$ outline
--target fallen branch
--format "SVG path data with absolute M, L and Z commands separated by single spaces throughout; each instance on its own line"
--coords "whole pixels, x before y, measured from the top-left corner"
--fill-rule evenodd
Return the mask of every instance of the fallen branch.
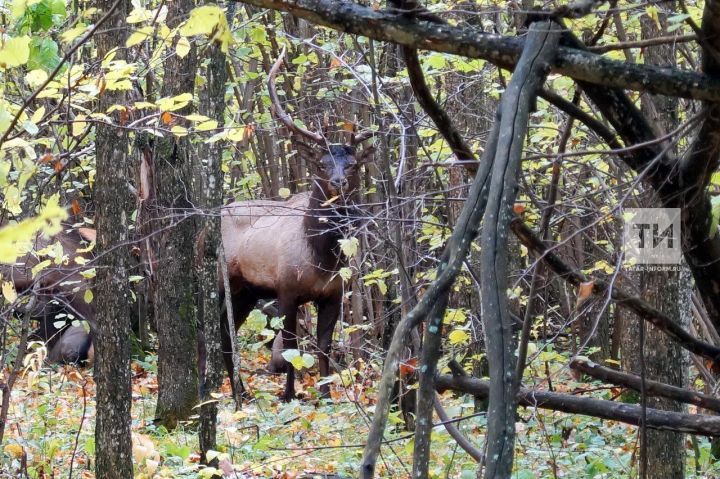
M 578 414 L 616 421 L 637 426 L 641 422 L 642 411 L 640 406 L 599 399 L 580 397 L 554 392 L 530 390 L 522 387 L 517 394 L 517 400 L 519 404 L 526 407 L 539 408 L 574 414 Z M 716 437 L 720 436 L 720 416 L 696 415 L 652 409 L 646 409 L 646 427 L 653 429 Z M 487 398 L 490 390 L 488 382 L 465 376 L 440 375 L 436 379 L 436 387 L 439 393 L 450 390 L 472 395 L 481 399 Z
M 644 392 L 647 396 L 662 397 L 720 412 L 720 399 L 701 393 L 651 380 L 644 379 Z M 607 383 L 618 385 L 640 392 L 641 388 L 641 380 L 639 376 L 605 367 L 586 359 L 580 358 L 574 358 L 570 364 L 571 368 Z

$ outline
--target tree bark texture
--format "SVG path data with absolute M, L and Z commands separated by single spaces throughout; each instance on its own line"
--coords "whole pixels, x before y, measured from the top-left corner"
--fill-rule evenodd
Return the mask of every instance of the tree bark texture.
M 96 348 L 94 372 L 96 387 L 96 424 L 95 431 L 96 453 L 95 476 L 110 479 L 125 479 L 133 476 L 131 441 L 131 391 L 130 344 L 132 300 L 129 287 L 128 274 L 131 264 L 128 245 L 130 216 L 134 208 L 134 202 L 126 185 L 129 160 L 127 130 L 110 124 L 99 123 L 96 130 L 96 180 L 93 194 L 96 204 L 97 247 L 98 251 L 95 284 L 97 323 L 94 341 L 103 347 Z M 124 59 L 126 52 L 124 48 L 127 31 L 126 18 L 131 7 L 130 0 L 113 1 L 99 0 L 96 6 L 104 12 L 114 9 L 96 39 L 98 59 L 103 59 L 113 48 L 120 47 L 116 52 L 116 59 Z M 127 105 L 127 91 L 106 89 L 99 97 L 98 111 L 105 112 L 111 105 Z M 118 111 L 109 114 L 115 123 L 121 122 Z
M 502 68 L 513 69 L 523 50 L 523 39 L 488 34 L 473 28 L 452 26 L 433 19 L 411 19 L 401 12 L 377 10 L 354 3 L 328 0 L 237 0 L 243 3 L 287 12 L 311 22 L 349 33 L 420 49 L 430 50 L 486 60 Z M 720 81 L 710 76 L 648 65 L 631 64 L 606 58 L 580 49 L 563 46 L 559 50 L 552 66 L 552 72 L 562 74 L 578 80 L 602 86 L 713 101 L 720 101 Z
M 210 144 L 201 143 L 198 147 L 194 163 L 196 184 L 194 188 L 199 205 L 206 212 L 198 221 L 200 233 L 196 244 L 197 304 L 198 320 L 202 327 L 201 347 L 205 355 L 205 370 L 201 377 L 205 379 L 200 388 L 203 405 L 200 410 L 200 446 L 204 460 L 208 450 L 216 448 L 217 402 L 212 400 L 211 394 L 218 391 L 222 383 L 224 371 L 222 358 L 220 312 L 218 293 L 218 249 L 220 240 L 220 216 L 216 213 L 222 205 L 223 174 L 221 167 L 222 163 L 223 143 L 215 142 Z M 226 82 L 227 80 L 226 57 L 217 44 L 213 44 L 207 50 L 208 62 L 203 75 L 205 83 L 200 89 L 199 113 L 217 121 L 220 128 L 224 123 Z
M 187 137 L 178 138 L 166 132 L 164 137 L 158 139 L 156 149 L 156 211 L 157 225 L 165 229 L 158 242 L 157 271 L 155 290 L 155 304 L 158 329 L 158 375 L 159 391 L 155 416 L 158 422 L 173 429 L 179 421 L 187 419 L 198 398 L 197 341 L 196 330 L 194 264 L 190 259 L 194 257 L 194 245 L 197 231 L 191 214 L 194 204 L 191 146 Z M 184 59 L 172 54 L 165 62 L 165 73 L 161 95 L 165 97 L 194 92 L 196 69 L 196 54 L 194 46 Z M 185 19 L 194 5 L 193 0 L 181 0 L 169 4 L 168 26 L 172 28 Z M 178 112 L 184 114 L 189 107 Z
M 679 320 L 681 327 L 689 326 L 691 283 L 681 281 L 681 271 L 640 271 L 640 286 L 643 297 L 665 313 Z M 682 348 L 656 327 L 647 324 L 645 335 L 644 360 L 646 364 L 647 379 L 659 381 L 678 387 L 684 386 L 685 372 Z M 650 429 L 642 437 L 646 440 L 647 454 L 647 477 L 669 477 L 683 479 L 685 470 L 685 443 L 684 434 Z M 641 100 L 641 110 L 646 117 L 655 119 L 655 130 L 660 136 L 678 127 L 677 98 L 645 95 Z M 646 64 L 662 66 L 675 66 L 673 45 L 649 46 L 643 50 Z M 640 19 L 642 38 L 652 38 L 662 36 L 667 14 L 660 13 L 657 21 L 645 15 Z M 644 402 L 648 407 L 670 411 L 683 412 L 683 403 L 662 397 L 652 396 L 646 398 Z M 637 324 L 641 321 L 634 316 L 630 324 Z M 651 207 L 659 202 L 654 196 L 652 203 L 646 206 Z M 672 8 L 673 3 L 667 3 L 663 8 Z M 637 362 L 632 370 L 637 373 Z M 672 157 L 676 156 L 673 148 Z
M 560 27 L 553 22 L 539 22 L 531 25 L 525 44 L 525 48 L 501 101 L 500 112 L 500 133 L 492 167 L 492 172 L 481 238 L 481 270 L 482 308 L 490 376 L 490 389 L 488 411 L 486 478 L 505 478 L 511 476 L 514 451 L 516 400 L 516 389 L 520 379 L 515 377 L 515 338 L 507 300 L 508 278 L 507 265 L 508 261 L 507 240 L 513 205 L 516 200 L 522 152 L 528 125 L 530 109 L 543 82 L 555 55 L 560 36 Z

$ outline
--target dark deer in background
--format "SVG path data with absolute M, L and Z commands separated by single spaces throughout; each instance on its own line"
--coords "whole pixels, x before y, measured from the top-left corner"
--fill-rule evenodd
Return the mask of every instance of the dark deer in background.
M 235 327 L 242 324 L 259 299 L 277 298 L 279 314 L 284 317 L 283 335 L 284 349 L 298 349 L 296 330 L 298 306 L 311 301 L 315 302 L 318 310 L 317 331 L 320 376 L 329 375 L 329 354 L 333 331 L 341 311 L 343 282 L 336 272 L 345 264 L 338 242 L 352 222 L 353 211 L 360 187 L 359 164 L 372 153 L 371 147 L 356 155 L 356 146 L 374 135 L 369 131 L 353 136 L 349 144 L 328 144 L 324 136 L 297 126 L 281 107 L 273 82 L 283 62 L 284 50 L 271 69 L 267 83 L 275 116 L 293 133 L 313 143 L 315 147 L 309 162 L 315 165 L 312 192 L 295 195 L 286 201 L 259 200 L 236 202 L 224 207 L 221 224 L 223 245 L 227 260 Z M 225 363 L 230 377 L 234 377 L 231 350 L 231 335 L 224 320 L 222 342 Z M 288 363 L 286 384 L 283 400 L 295 398 L 294 368 Z M 324 395 L 329 391 L 326 384 L 321 389 Z
M 0 273 L 4 281 L 11 281 L 19 294 L 33 295 L 27 305 L 19 308 L 40 324 L 31 334 L 29 339 L 45 341 L 48 349 L 48 360 L 58 363 L 80 363 L 93 358 L 92 333 L 87 330 L 85 325 L 73 325 L 73 319 L 87 321 L 92 329 L 95 324 L 95 311 L 92 303 L 88 304 L 84 299 L 85 292 L 90 288 L 89 280 L 80 274 L 81 267 L 75 261 L 75 257 L 82 256 L 89 260 L 92 256 L 91 252 L 82 253 L 78 252 L 95 240 L 95 230 L 89 228 L 69 229 L 69 228 L 50 238 L 38 234 L 34 240 L 33 249 L 39 251 L 57 242 L 62 246 L 63 253 L 68 259 L 68 264 L 58 265 L 53 263 L 42 270 L 33 278 L 32 269 L 40 263 L 41 259 L 34 253 L 28 253 L 17 259 L 14 264 L 0 264 Z

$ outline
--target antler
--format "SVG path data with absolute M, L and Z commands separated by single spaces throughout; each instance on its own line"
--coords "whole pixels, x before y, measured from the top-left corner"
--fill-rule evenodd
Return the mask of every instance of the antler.
M 354 146 L 359 144 L 374 136 L 376 131 L 372 130 L 365 130 L 357 134 L 353 133 L 351 139 L 351 144 Z
M 295 124 L 290 116 L 284 110 L 280 103 L 275 86 L 275 78 L 283 62 L 287 47 L 283 47 L 282 51 L 270 70 L 267 84 L 269 93 L 273 107 L 272 109 L 277 119 L 283 123 L 291 132 L 294 132 L 322 145 L 326 143 L 324 138 L 321 134 L 307 130 Z

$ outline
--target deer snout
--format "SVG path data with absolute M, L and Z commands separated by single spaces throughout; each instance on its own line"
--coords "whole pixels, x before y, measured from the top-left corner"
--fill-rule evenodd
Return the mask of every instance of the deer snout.
M 330 182 L 331 186 L 337 189 L 342 189 L 347 187 L 348 185 L 348 179 L 344 177 L 341 177 L 337 178 L 331 178 Z

